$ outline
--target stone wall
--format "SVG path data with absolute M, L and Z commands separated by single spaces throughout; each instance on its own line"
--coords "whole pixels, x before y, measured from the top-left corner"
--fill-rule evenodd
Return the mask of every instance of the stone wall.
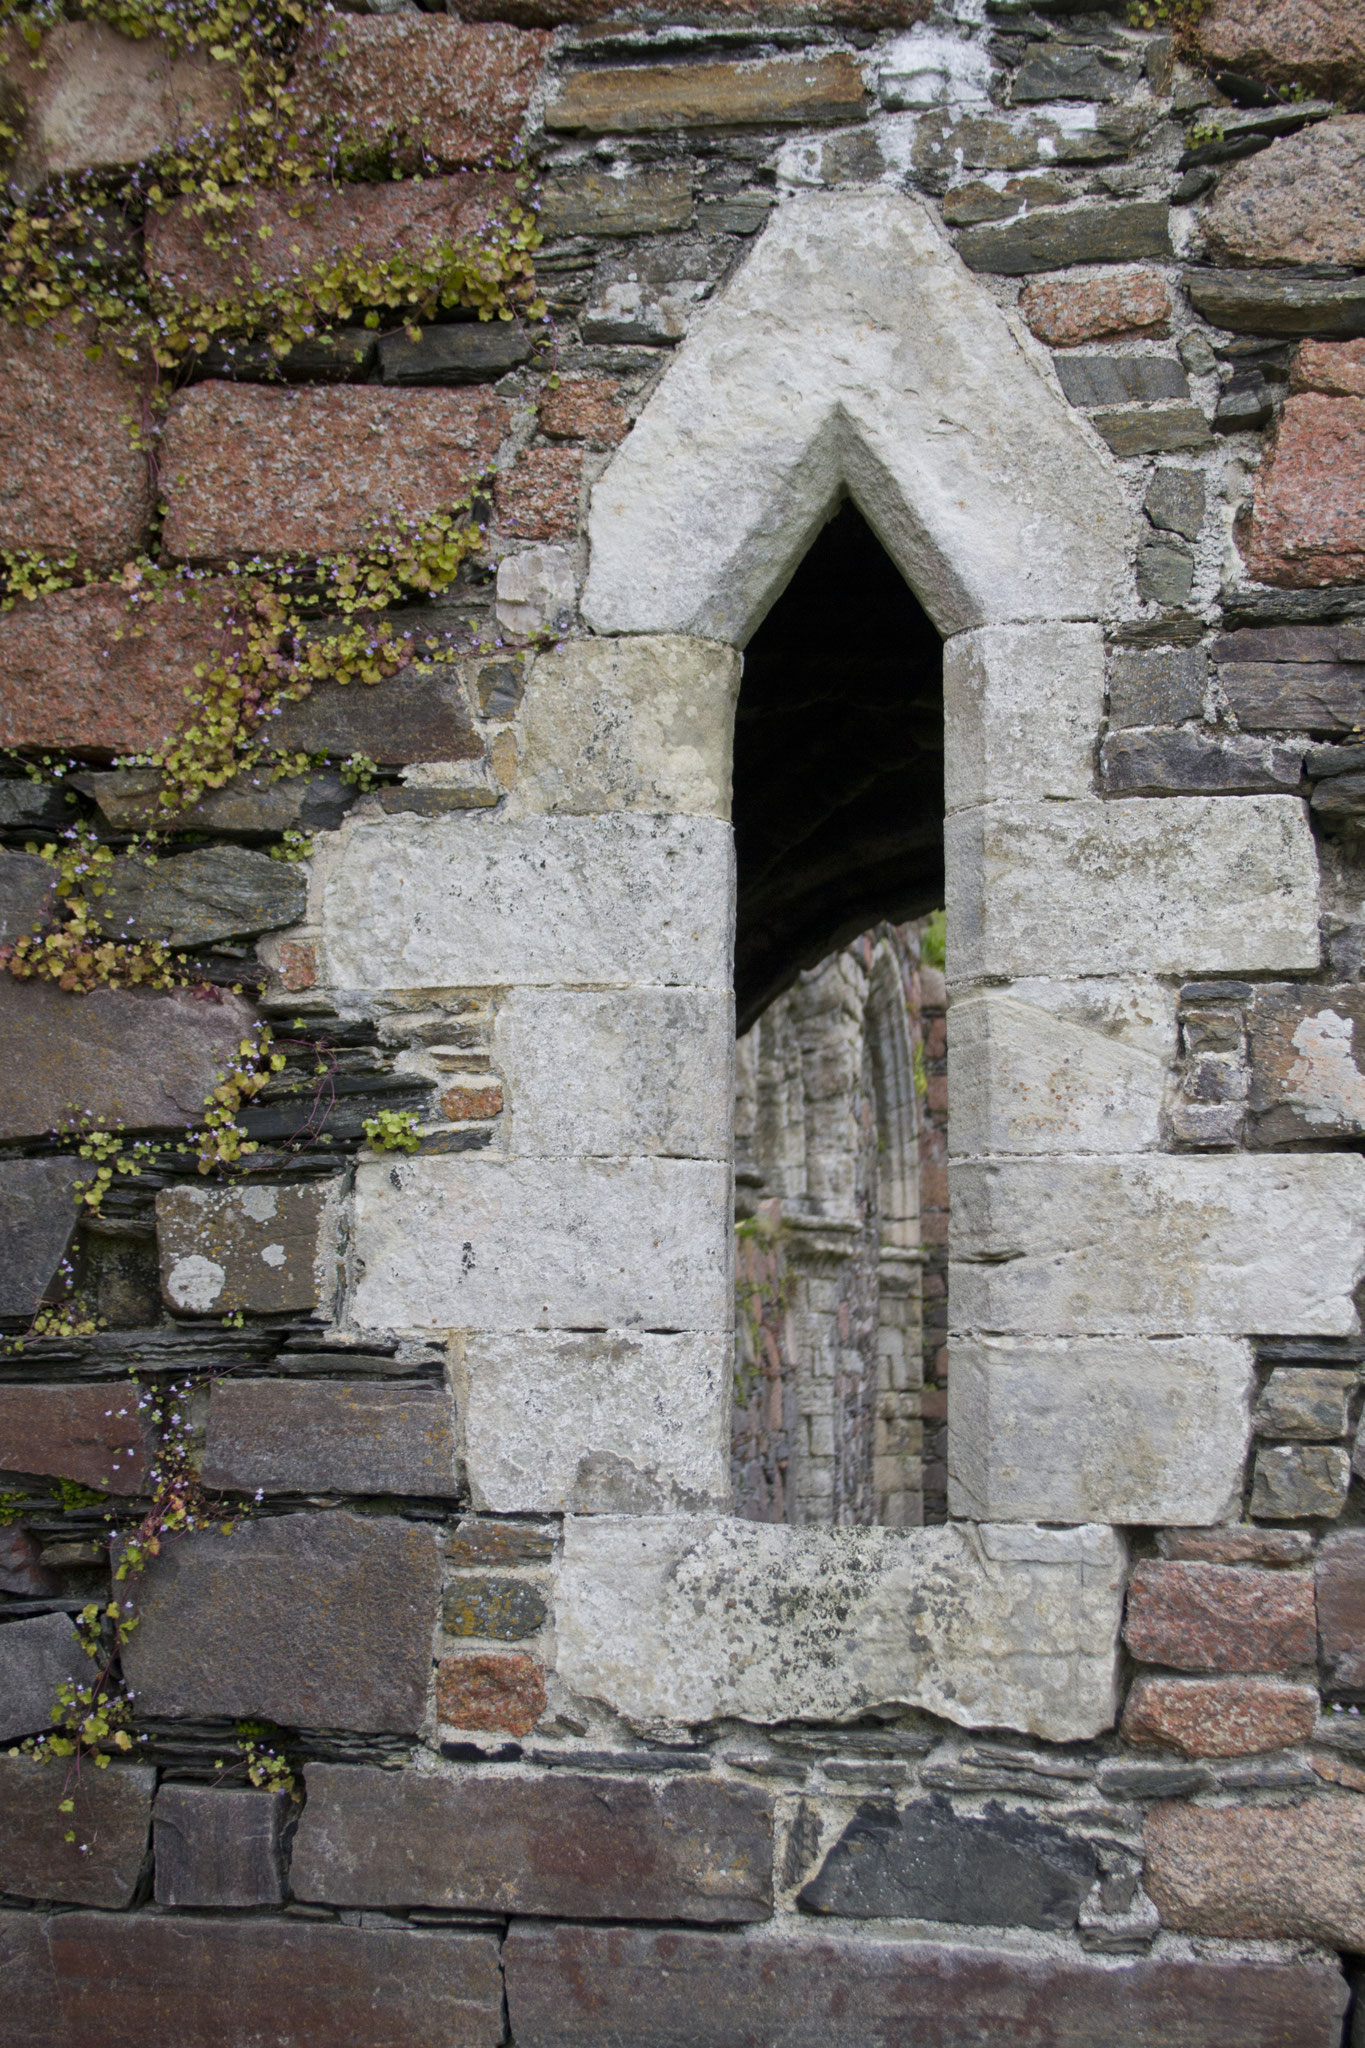
M 1130 2041 L 1148 2048 L 1338 2048 L 1365 1939 L 1365 1538 L 1361 1533 L 1360 1338 L 1365 597 L 1365 54 L 1350 0 L 1220 0 L 1152 27 L 1046 0 L 635 7 L 492 0 L 453 12 L 308 13 L 283 33 L 307 183 L 274 158 L 228 228 L 165 186 L 202 140 L 229 167 L 245 89 L 227 61 L 90 17 L 4 35 L 10 272 L 0 382 L 14 434 L 3 472 L 0 1091 L 0 1947 L 10 2032 L 28 2048 L 646 2044 Z M 799 1168 L 790 1111 L 750 1159 L 733 1145 L 731 742 L 744 647 L 847 494 L 943 639 L 947 982 L 918 972 L 922 1096 L 893 1219 L 870 1146 L 877 960 L 913 982 L 907 904 L 859 902 L 827 967 L 798 956 L 745 1064 L 789 1084 L 798 1049 L 823 1134 Z M 781 1218 L 801 1314 L 840 1335 L 821 1418 L 794 1399 L 797 1352 L 777 1345 L 738 1500 L 730 1489 L 734 1158 L 755 1225 Z M 751 1280 L 781 1291 L 773 1238 L 753 1232 Z M 534 201 L 533 283 L 507 255 Z M 60 225 L 41 262 L 21 252 L 36 213 Z M 59 1705 L 65 1753 L 28 1754 Z M 351 611 L 373 561 L 383 613 Z

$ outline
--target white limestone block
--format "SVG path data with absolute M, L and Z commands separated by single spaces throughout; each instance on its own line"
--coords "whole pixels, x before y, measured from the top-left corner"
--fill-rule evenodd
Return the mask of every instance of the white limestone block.
M 614 1332 L 477 1334 L 468 1338 L 465 1355 L 465 1452 L 474 1506 L 496 1513 L 686 1513 L 729 1505 L 729 1404 L 734 1342 L 728 1335 L 630 1335 Z
M 325 980 L 348 989 L 427 988 L 572 982 L 605 984 L 656 983 L 730 989 L 733 859 L 729 826 L 716 819 L 633 816 L 507 818 L 495 813 L 468 812 L 427 819 L 397 814 L 338 833 L 339 848 L 314 876 Z
M 993 801 L 1033 798 L 1089 798 L 1094 790 L 1098 729 L 1104 712 L 1105 664 L 1102 631 L 1097 624 L 1056 624 L 985 627 L 949 638 L 942 653 L 945 708 L 945 808 L 949 812 Z
M 1306 807 L 1297 797 L 1265 795 L 1245 797 L 1191 797 L 1062 803 L 1001 803 L 956 813 L 945 821 L 949 972 L 956 985 L 992 976 L 1163 974 L 1308 970 L 1318 965 L 1318 869 Z
M 697 317 L 659 386 L 592 493 L 584 616 L 596 632 L 682 632 L 744 646 L 841 495 L 849 491 L 945 636 L 991 622 L 1105 617 L 1131 585 L 1131 520 L 1112 463 L 1046 377 L 1044 356 L 964 264 L 922 200 L 884 187 L 797 192 L 782 199 L 740 270 Z
M 1046 1334 L 1350 1334 L 1358 1327 L 1352 1293 L 1365 1271 L 1365 1158 L 1326 1153 L 1300 1156 L 1231 1154 L 963 1162 L 952 1169 L 950 1302 L 953 1330 Z
M 918 1706 L 966 1727 L 1006 1726 L 1052 1740 L 1085 1740 L 1111 1725 L 1116 1709 L 1116 1663 L 1124 1574 L 1123 1540 L 1110 1528 L 1044 1529 L 957 1525 L 909 1529 L 792 1527 L 716 1517 L 568 1519 L 555 1598 L 559 1674 L 574 1692 L 600 1701 L 638 1726 L 699 1723 L 730 1716 L 752 1721 L 845 1720 L 887 1703 Z
M 530 1157 L 665 1155 L 729 1161 L 732 1105 L 733 1002 L 726 992 L 692 989 L 572 990 L 522 987 L 509 990 L 497 1004 L 492 1033 L 492 1061 L 503 1079 L 508 1106 L 506 1142 L 511 1155 Z
M 364 1164 L 357 1171 L 353 1240 L 356 1276 L 353 1321 L 366 1328 L 506 1330 L 549 1329 L 691 1330 L 723 1333 L 732 1327 L 730 1169 L 722 1163 L 678 1159 L 582 1160 L 501 1160 L 484 1155 L 448 1154 Z
M 628 639 L 571 641 L 536 660 L 529 675 L 521 716 L 521 769 L 514 799 L 516 810 L 590 814 L 623 810 L 729 818 L 734 715 L 741 661 L 733 649 L 716 642 L 678 636 L 640 636 Z
M 1177 1049 L 1174 993 L 1161 983 L 1096 979 L 1067 983 L 1030 978 L 1003 989 L 975 989 L 952 999 L 949 1029 L 951 1045 L 949 1142 L 953 1155 L 1123 1153 L 1158 1149 L 1162 1142 L 1160 1116 L 1166 1083 Z
M 1250 1344 L 1222 1337 L 1057 1339 L 979 1337 L 954 1339 L 951 1348 L 948 1454 L 951 1513 L 978 1519 L 1088 1523 L 1208 1525 L 1240 1516 L 1244 1462 L 1250 1439 L 1254 1365 Z
M 499 625 L 507 632 L 529 636 L 561 628 L 561 621 L 572 616 L 576 592 L 576 578 L 572 550 L 558 545 L 534 545 L 504 556 L 498 567 L 496 581 L 496 612 Z

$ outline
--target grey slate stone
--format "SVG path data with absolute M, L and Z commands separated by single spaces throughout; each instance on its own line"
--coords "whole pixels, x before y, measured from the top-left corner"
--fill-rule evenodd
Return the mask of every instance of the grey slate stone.
M 1365 277 L 1311 278 L 1278 272 L 1249 270 L 1221 271 L 1190 269 L 1185 274 L 1185 286 L 1195 311 L 1214 326 L 1240 333 L 1344 339 L 1365 333 Z
M 1101 783 L 1106 790 L 1117 795 L 1283 792 L 1297 793 L 1302 783 L 1302 750 L 1253 737 L 1213 737 L 1197 732 L 1170 728 L 1154 730 L 1139 729 L 1108 734 L 1101 748 Z
M 163 1300 L 176 1314 L 222 1315 L 242 1310 L 253 1313 L 329 1313 L 335 1298 L 340 1235 L 338 1178 L 297 1183 L 217 1187 L 184 1184 L 162 1189 L 156 1199 L 157 1235 Z
M 1328 734 L 1355 732 L 1365 714 L 1365 662 L 1266 661 L 1222 659 L 1219 666 L 1219 682 L 1242 728 L 1267 731 L 1292 731 Z
M 375 685 L 317 684 L 305 698 L 283 705 L 271 722 L 269 736 L 272 747 L 338 756 L 365 755 L 383 767 L 397 767 L 417 761 L 469 760 L 482 752 L 483 742 L 475 731 L 461 675 L 455 664 L 436 663 L 426 670 L 410 666 Z
M 31 932 L 50 914 L 56 879 L 55 869 L 36 855 L 0 850 L 0 941 L 12 941 Z
M 647 167 L 626 176 L 611 175 L 606 169 L 588 168 L 547 179 L 543 193 L 538 225 L 547 239 L 559 236 L 628 235 L 671 231 L 689 226 L 692 209 L 690 170 L 660 165 Z
M 1154 472 L 1142 507 L 1146 517 L 1157 528 L 1175 533 L 1190 541 L 1196 540 L 1202 528 L 1206 507 L 1205 481 L 1199 472 L 1164 466 Z
M 123 1653 L 124 1672 L 146 1715 L 176 1718 L 263 1718 L 284 1725 L 401 1733 L 416 1731 L 425 1712 L 432 1634 L 439 1595 L 439 1560 L 430 1528 L 391 1517 L 367 1517 L 336 1511 L 249 1519 L 227 1535 L 214 1531 L 181 1536 L 135 1581 L 139 1625 Z
M 246 1907 L 281 1903 L 285 1896 L 282 1842 L 283 1825 L 290 1802 L 286 1791 L 163 1783 L 152 1809 L 156 1903 L 176 1907 Z
M 213 341 L 194 365 L 200 375 L 243 381 L 357 382 L 363 379 L 374 361 L 377 336 L 365 327 L 343 327 L 297 342 L 281 357 L 267 342 L 239 339 Z
M 1274 415 L 1274 390 L 1260 370 L 1238 371 L 1220 393 L 1213 421 L 1213 430 L 1218 433 L 1260 430 Z
M 1365 774 L 1365 746 L 1328 746 L 1309 747 L 1305 763 L 1306 773 L 1312 778 L 1333 778 L 1339 776 Z
M 71 823 L 73 809 L 63 785 L 37 782 L 26 776 L 0 777 L 0 828 L 49 828 Z
M 1117 98 L 1135 81 L 1137 67 L 1118 62 L 1095 49 L 1056 44 L 1027 59 L 1016 72 L 1011 98 L 1016 105 L 1068 99 L 1104 103 Z
M 97 909 L 104 930 L 120 938 L 161 940 L 173 947 L 193 947 L 286 927 L 301 920 L 306 906 L 306 884 L 297 867 L 253 849 L 229 845 L 202 847 L 148 864 L 136 859 L 121 861 Z
M 295 1897 L 341 1906 L 441 1906 L 453 1909 L 593 1918 L 740 1923 L 766 1919 L 771 1911 L 773 1800 L 761 1789 L 688 1776 L 661 1783 L 559 1770 L 534 1778 L 441 1777 L 326 1764 L 306 1768 L 307 1799 L 293 1849 L 291 1881 Z
M 1329 1441 L 1347 1436 L 1350 1402 L 1359 1380 L 1355 1371 L 1305 1367 L 1272 1369 L 1253 1410 L 1253 1426 L 1262 1436 L 1310 1441 Z
M 357 794 L 333 769 L 322 769 L 310 774 L 267 781 L 262 773 L 243 773 L 175 818 L 175 829 L 230 834 L 248 839 L 278 837 L 289 829 L 307 832 L 335 829 Z M 131 769 L 88 773 L 72 778 L 76 786 L 95 801 L 103 816 L 115 827 L 138 831 L 160 822 L 157 799 L 162 780 L 157 770 Z
M 1338 775 L 1323 781 L 1314 789 L 1311 801 L 1313 810 L 1323 817 L 1359 817 L 1365 814 L 1365 773 Z
M 548 1618 L 545 1596 L 533 1582 L 509 1578 L 477 1577 L 472 1575 L 453 1582 L 445 1588 L 442 1603 L 442 1623 L 449 1635 L 505 1640 L 520 1640 L 536 1632 Z
M 1067 354 L 1054 355 L 1054 363 L 1064 394 L 1070 403 L 1084 407 L 1109 406 L 1131 401 L 1146 401 L 1189 397 L 1188 377 L 1178 363 L 1161 356 L 1118 356 Z
M 947 1798 L 937 1794 L 912 1802 L 898 1814 L 890 1802 L 865 1802 L 827 1856 L 818 1874 L 798 1895 L 798 1904 L 807 1912 L 858 1918 L 923 1918 L 968 1924 L 1063 1929 L 1074 1927 L 1081 1906 L 1099 1871 L 1094 1849 L 1055 1826 L 988 1801 L 979 1817 L 956 1814 Z
M 69 1156 L 0 1162 L 0 1316 L 33 1316 L 70 1245 L 78 1219 L 76 1188 L 94 1178 L 94 1163 Z
M 1115 1759 L 1102 1761 L 1097 1774 L 1100 1793 L 1106 1798 L 1145 1800 L 1186 1797 L 1212 1789 L 1213 1779 L 1210 1771 L 1205 1765 Z
M 59 1581 L 42 1565 L 40 1544 L 21 1526 L 13 1523 L 0 1528 L 0 1591 L 30 1598 L 40 1598 L 59 1591 Z
M 1005 224 L 987 224 L 964 231 L 957 246 L 964 262 L 975 270 L 1005 275 L 1022 275 L 1084 263 L 1124 262 L 1146 258 L 1168 258 L 1171 254 L 1168 204 L 1164 201 L 1137 200 L 1042 210 Z
M 1120 457 L 1177 452 L 1205 447 L 1211 444 L 1211 434 L 1203 413 L 1194 405 L 1171 404 L 1155 409 L 1136 407 L 1118 407 L 1092 414 L 1092 423 L 1114 453 Z
M 215 1382 L 210 1406 L 203 1470 L 206 1485 L 237 1491 L 370 1494 L 452 1497 L 457 1493 L 452 1398 L 444 1390 L 419 1383 L 356 1381 L 283 1382 L 277 1379 L 222 1379 Z
M 493 321 L 427 325 L 420 329 L 420 338 L 414 341 L 404 329 L 382 336 L 378 346 L 382 382 L 387 385 L 464 385 L 485 382 L 501 377 L 529 359 L 532 349 L 523 331 L 513 323 Z
M 91 1683 L 97 1668 L 85 1654 L 78 1633 L 65 1613 L 10 1622 L 0 1628 L 0 1742 L 50 1730 L 59 1686 L 67 1680 L 80 1687 Z
M 1139 594 L 1144 599 L 1165 606 L 1176 606 L 1184 603 L 1192 590 L 1194 567 L 1193 555 L 1185 544 L 1172 538 L 1161 538 L 1148 541 L 1139 548 L 1137 558 L 1137 582 Z
M 1173 725 L 1202 716 L 1207 680 L 1207 661 L 1202 647 L 1161 647 L 1152 649 L 1115 649 L 1109 654 L 1108 681 L 1111 725 L 1121 727 Z
M 499 661 L 484 663 L 476 673 L 476 687 L 480 713 L 484 718 L 495 721 L 506 720 L 514 715 L 521 701 L 524 689 L 526 672 L 524 663 L 517 661 Z
M 131 1904 L 145 1860 L 156 1771 L 149 1766 L 114 1763 L 107 1770 L 84 1769 L 74 1789 L 68 1792 L 69 1761 L 37 1763 L 26 1757 L 0 1756 L 0 1866 L 4 1891 L 21 1898 L 122 1909 Z M 70 1816 L 59 1811 L 59 1802 L 70 1795 L 75 1805 Z M 76 1833 L 73 1843 L 64 1839 L 69 1828 Z
M 1256 1454 L 1251 1503 L 1251 1515 L 1271 1520 L 1289 1520 L 1337 1516 L 1345 1504 L 1351 1473 L 1349 1452 L 1335 1446 L 1310 1444 L 1261 1445 Z

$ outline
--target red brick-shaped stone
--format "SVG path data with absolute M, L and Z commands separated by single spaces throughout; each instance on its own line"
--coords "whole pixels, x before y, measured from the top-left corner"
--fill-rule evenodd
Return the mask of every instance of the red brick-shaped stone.
M 778 2042 L 788 2048 L 1074 2048 L 1291 2048 L 1337 2048 L 1347 1992 L 1334 1967 L 1228 1958 L 1110 1958 L 909 1940 L 856 1940 L 803 1933 L 723 1935 L 698 1931 L 543 1926 L 515 1925 L 504 1947 L 510 2026 L 518 2048 L 739 2048 Z
M 73 549 L 80 567 L 107 573 L 137 554 L 146 542 L 154 500 L 147 455 L 132 446 L 131 423 L 141 416 L 145 394 L 111 349 L 93 363 L 75 336 L 75 322 L 57 320 L 31 330 L 7 321 L 0 328 L 0 417 L 9 423 L 5 462 L 0 475 L 0 548 L 59 555 Z
M 1345 343 L 1303 342 L 1296 350 L 1291 364 L 1290 387 L 1293 392 L 1312 391 L 1334 396 L 1365 396 L 1365 336 Z
M 431 1777 L 356 1766 L 311 1765 L 306 1773 L 307 1800 L 292 1854 L 294 1896 L 341 1906 L 426 1905 L 579 1918 L 631 1918 L 739 1923 L 767 1918 L 771 1910 L 772 1800 L 763 1790 L 688 1777 L 664 1782 L 555 1770 L 533 1778 Z
M 624 438 L 629 424 L 624 408 L 618 399 L 619 379 L 586 376 L 564 379 L 557 388 L 546 393 L 539 405 L 540 424 L 544 433 L 554 439 L 581 439 L 595 446 L 611 446 Z
M 74 1779 L 66 1759 L 40 1764 L 25 1756 L 0 1756 L 0 1879 L 6 1892 L 19 1897 L 122 1909 L 131 1903 L 145 1860 L 156 1774 L 150 1766 L 113 1764 L 102 1772 L 88 1763 Z M 72 1797 L 74 1809 L 68 1816 L 59 1810 L 61 1800 Z M 67 1830 L 74 1831 L 74 1842 L 64 1840 Z
M 348 146 L 377 147 L 395 137 L 414 146 L 416 157 L 447 167 L 477 163 L 494 154 L 507 155 L 518 139 L 553 38 L 542 32 L 527 32 L 501 22 L 473 25 L 434 14 L 409 13 L 363 16 L 324 7 L 313 14 L 299 42 L 291 87 L 304 127 L 333 130 Z
M 1288 1529 L 1270 1529 L 1248 1524 L 1206 1528 L 1172 1528 L 1160 1532 L 1157 1543 L 1162 1557 L 1170 1560 L 1272 1566 L 1294 1566 L 1310 1562 L 1313 1552 L 1313 1539 L 1307 1531 Z
M 1066 347 L 1097 339 L 1130 334 L 1154 335 L 1166 332 L 1171 308 L 1170 290 L 1160 274 L 1140 267 L 1103 273 L 1090 277 L 1037 280 L 1027 283 L 1020 295 L 1020 311 L 1034 333 L 1052 347 Z
M 1181 1931 L 1229 1937 L 1308 1938 L 1353 1951 L 1365 1947 L 1365 1890 L 1359 1879 L 1365 1859 L 1365 1799 L 1341 1795 L 1310 1798 L 1295 1806 L 1198 1808 L 1165 1802 L 1153 1808 L 1147 1819 L 1145 1885 L 1167 1926 Z
M 1143 1561 L 1136 1566 L 1130 1585 L 1124 1635 L 1133 1656 L 1149 1663 L 1196 1671 L 1268 1672 L 1312 1663 L 1317 1655 L 1313 1581 L 1305 1574 L 1196 1563 Z
M 1248 572 L 1258 580 L 1279 587 L 1307 588 L 1365 579 L 1365 398 L 1339 398 L 1307 391 L 1287 399 L 1268 457 L 1258 474 L 1245 551 Z
M 452 1121 L 492 1119 L 501 1113 L 505 1103 L 501 1086 L 496 1083 L 483 1083 L 475 1085 L 458 1083 L 445 1090 L 439 1099 L 442 1115 Z
M 1365 1690 L 1365 1529 L 1335 1531 L 1324 1540 L 1316 1565 L 1317 1610 L 1322 1660 L 1330 1689 L 1351 1692 Z
M 229 247 L 220 247 L 221 231 L 183 199 L 150 218 L 147 230 L 146 269 L 158 289 L 187 304 L 247 300 L 261 291 L 309 277 L 320 267 L 331 268 L 340 255 L 373 264 L 404 255 L 421 259 L 443 248 L 476 243 L 512 200 L 516 187 L 509 175 L 476 173 L 439 178 L 360 185 L 320 183 L 285 192 L 264 189 L 237 212 Z
M 155 1436 L 139 1413 L 136 1389 L 128 1382 L 73 1384 L 0 1384 L 0 1469 L 72 1480 L 84 1486 L 117 1495 L 136 1495 L 146 1491 L 148 1469 L 155 1456 Z
M 378 545 L 390 520 L 413 520 L 460 503 L 491 463 L 507 423 L 507 407 L 479 390 L 390 390 L 371 387 L 276 389 L 204 383 L 173 400 L 163 442 L 162 480 L 169 507 L 164 540 L 171 554 L 217 562 L 256 553 L 313 555 Z
M 443 1658 L 437 1665 L 437 1718 L 443 1723 L 463 1730 L 501 1732 L 518 1736 L 528 1734 L 547 1709 L 543 1670 L 534 1660 L 520 1653 L 472 1653 Z
M 494 494 L 498 525 L 507 538 L 538 540 L 565 540 L 574 538 L 578 525 L 582 456 L 579 450 L 566 447 L 532 447 L 519 455 L 512 469 L 499 475 Z
M 315 1924 L 282 1918 L 74 1913 L 49 1920 L 49 1942 L 64 2024 L 59 2040 L 74 2048 L 267 2048 L 467 2048 L 493 2048 L 504 2037 L 497 1940 L 491 1933 Z
M 1190 1757 L 1227 1757 L 1254 1754 L 1308 1741 L 1313 1733 L 1320 1699 L 1315 1687 L 1252 1677 L 1170 1678 L 1144 1673 L 1137 1678 L 1126 1704 L 1121 1733 L 1127 1741 L 1175 1749 Z
M 1295 86 L 1354 106 L 1365 102 L 1365 17 L 1357 0 L 1212 0 L 1212 5 L 1190 21 L 1197 49 L 1210 62 L 1279 86 Z
M 221 645 L 225 598 L 222 586 L 188 585 L 147 603 L 131 604 L 123 592 L 105 585 L 62 592 L 15 608 L 0 618 L 0 745 L 70 750 L 99 755 L 157 751 L 188 721 L 187 689 L 195 686 L 194 669 Z

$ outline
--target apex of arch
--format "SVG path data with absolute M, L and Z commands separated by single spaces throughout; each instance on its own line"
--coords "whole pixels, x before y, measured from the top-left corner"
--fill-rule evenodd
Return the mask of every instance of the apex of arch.
M 784 201 L 741 268 L 701 318 L 594 492 L 589 527 L 592 555 L 583 613 L 598 633 L 680 632 L 744 645 L 841 497 L 850 492 L 944 635 L 987 623 L 1105 616 L 1117 608 L 1131 576 L 1131 523 L 1111 457 L 1046 376 L 1038 350 L 963 264 L 924 203 L 899 190 L 879 188 L 798 194 Z

